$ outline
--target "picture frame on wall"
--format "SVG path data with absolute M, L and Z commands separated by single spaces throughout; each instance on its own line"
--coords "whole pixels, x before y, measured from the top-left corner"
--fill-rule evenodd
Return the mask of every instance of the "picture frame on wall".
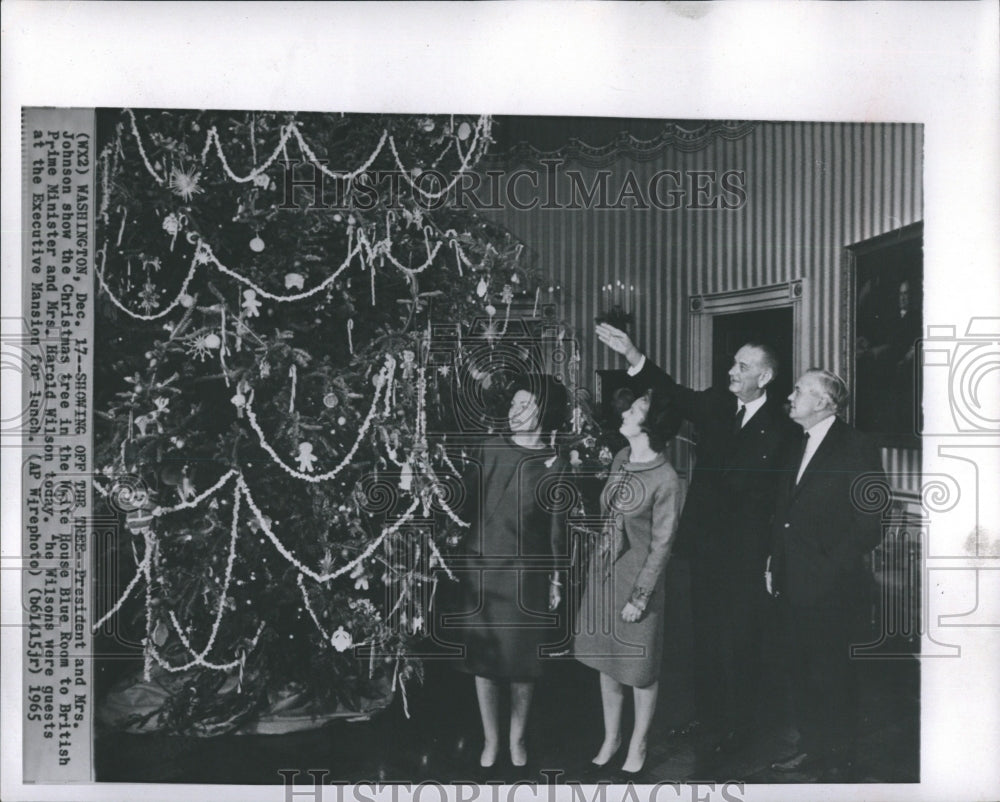
M 844 364 L 848 369 L 847 381 L 852 389 L 850 419 L 855 427 L 875 437 L 881 446 L 919 449 L 922 424 L 922 405 L 918 388 L 919 356 L 918 343 L 922 333 L 923 267 L 923 223 L 919 222 L 852 245 L 845 249 L 844 272 Z

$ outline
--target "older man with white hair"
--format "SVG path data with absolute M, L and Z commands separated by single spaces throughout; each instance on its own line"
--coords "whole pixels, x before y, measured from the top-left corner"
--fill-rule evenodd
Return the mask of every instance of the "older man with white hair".
M 788 637 L 796 721 L 800 736 L 796 753 L 771 765 L 776 772 L 818 775 L 822 779 L 845 779 L 853 758 L 851 750 L 855 738 L 857 689 L 850 649 L 862 622 L 868 595 L 864 589 L 870 578 L 863 558 L 881 541 L 881 515 L 890 497 L 878 450 L 869 439 L 839 418 L 850 398 L 844 381 L 830 371 L 814 368 L 800 376 L 789 398 L 791 419 L 803 428 L 800 455 L 788 465 L 787 479 L 779 486 L 772 528 L 772 540 L 767 585 L 778 598 L 781 618 Z

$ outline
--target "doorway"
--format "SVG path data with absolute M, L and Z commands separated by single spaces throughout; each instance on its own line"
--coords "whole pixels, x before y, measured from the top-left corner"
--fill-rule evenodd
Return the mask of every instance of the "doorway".
M 715 315 L 712 318 L 712 378 L 714 386 L 726 387 L 728 383 L 727 374 L 733 363 L 734 356 L 740 347 L 748 342 L 759 342 L 769 345 L 776 352 L 779 362 L 778 373 L 769 389 L 769 394 L 783 401 L 790 394 L 794 380 L 793 345 L 793 310 L 791 306 Z

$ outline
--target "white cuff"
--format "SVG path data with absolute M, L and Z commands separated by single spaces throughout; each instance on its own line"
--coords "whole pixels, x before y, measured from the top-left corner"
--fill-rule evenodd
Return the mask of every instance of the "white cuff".
M 636 365 L 628 367 L 627 372 L 629 376 L 635 376 L 641 371 L 645 364 L 646 359 L 645 355 L 641 355 L 640 360 Z

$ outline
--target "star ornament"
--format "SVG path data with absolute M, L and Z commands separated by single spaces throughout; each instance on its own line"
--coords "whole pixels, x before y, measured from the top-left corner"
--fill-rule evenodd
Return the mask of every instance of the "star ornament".
M 190 201 L 194 195 L 205 191 L 199 186 L 200 172 L 192 170 L 190 172 L 174 167 L 171 172 L 168 185 L 171 190 L 186 201 Z

